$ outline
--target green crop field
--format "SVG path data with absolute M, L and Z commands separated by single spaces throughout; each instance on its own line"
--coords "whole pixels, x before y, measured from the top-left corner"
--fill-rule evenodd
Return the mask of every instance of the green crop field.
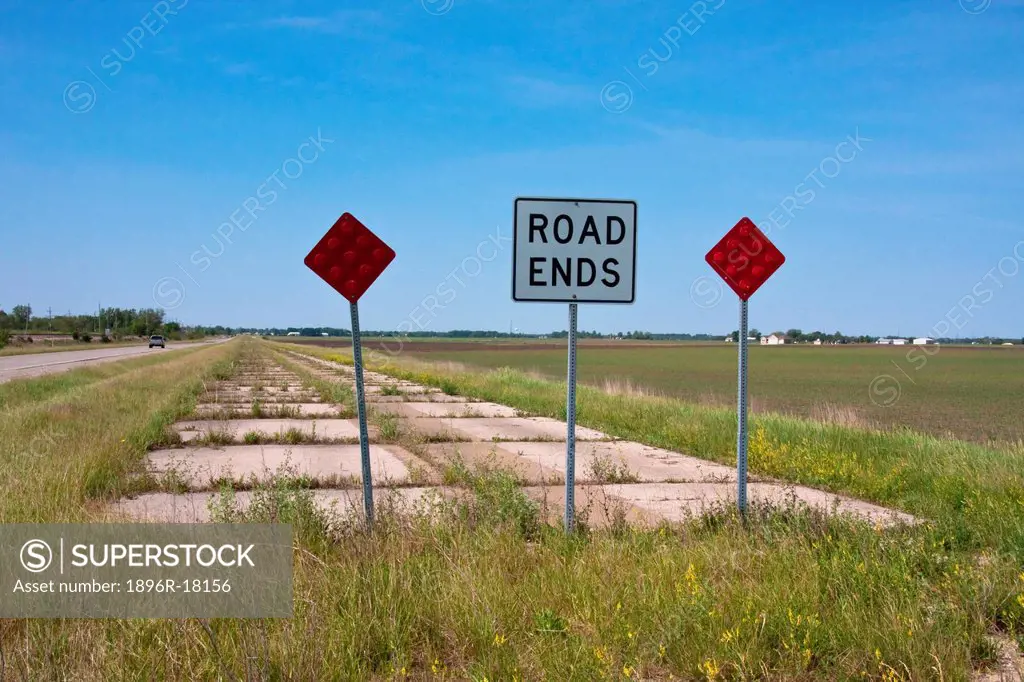
M 750 379 L 753 412 L 780 413 L 840 422 L 852 426 L 904 427 L 920 432 L 990 444 L 1015 443 L 1024 438 L 1020 419 L 1021 378 L 1024 374 L 1024 351 L 1019 347 L 933 347 L 807 346 L 767 347 L 751 346 Z M 727 344 L 686 344 L 594 341 L 579 344 L 579 381 L 615 390 L 633 390 L 670 396 L 711 405 L 729 405 L 736 399 L 736 346 Z M 481 342 L 477 340 L 404 343 L 401 352 L 433 361 L 454 361 L 481 368 L 511 367 L 555 378 L 566 376 L 565 340 Z M 388 346 L 398 349 L 393 339 Z

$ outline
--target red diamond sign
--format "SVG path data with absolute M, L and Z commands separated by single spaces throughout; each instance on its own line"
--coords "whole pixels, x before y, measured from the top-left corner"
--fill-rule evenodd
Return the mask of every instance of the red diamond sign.
M 705 256 L 706 261 L 735 292 L 741 300 L 747 301 L 781 266 L 785 261 L 785 257 L 748 217 L 744 217 Z
M 395 252 L 356 218 L 346 212 L 334 224 L 304 260 L 306 266 L 352 303 L 357 301 L 395 258 Z

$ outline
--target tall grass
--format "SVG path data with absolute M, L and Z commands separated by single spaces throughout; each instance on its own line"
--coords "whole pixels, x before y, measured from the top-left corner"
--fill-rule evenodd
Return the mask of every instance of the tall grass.
M 87 502 L 99 498 L 108 499 L 120 493 L 132 468 L 139 466 L 149 445 L 162 441 L 165 427 L 192 409 L 214 362 L 227 361 L 238 348 L 222 346 L 167 355 L 153 359 L 127 361 L 110 367 L 74 370 L 58 378 L 44 378 L 36 389 L 20 384 L 4 387 L 17 397 L 17 406 L 4 408 L 0 422 L 0 523 L 55 522 L 78 522 L 89 517 Z

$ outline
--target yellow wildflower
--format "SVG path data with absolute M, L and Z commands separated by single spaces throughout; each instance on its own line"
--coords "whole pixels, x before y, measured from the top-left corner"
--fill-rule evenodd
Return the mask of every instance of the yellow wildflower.
M 497 632 L 494 637 L 493 644 L 496 647 L 500 647 L 507 642 L 507 638 L 503 635 Z
M 709 682 L 713 681 L 717 678 L 720 671 L 719 665 L 715 659 L 707 659 L 701 664 L 701 669 L 705 674 Z
M 686 581 L 687 586 L 692 596 L 696 596 L 700 592 L 700 587 L 694 565 L 690 563 L 684 576 Z

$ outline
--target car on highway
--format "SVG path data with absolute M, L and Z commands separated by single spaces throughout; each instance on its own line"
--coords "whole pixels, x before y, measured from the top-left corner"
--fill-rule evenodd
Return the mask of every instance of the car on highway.
M 165 348 L 165 340 L 163 336 L 158 335 L 154 335 L 150 337 L 149 343 L 149 347 L 151 350 L 154 346 L 158 346 L 163 349 Z

